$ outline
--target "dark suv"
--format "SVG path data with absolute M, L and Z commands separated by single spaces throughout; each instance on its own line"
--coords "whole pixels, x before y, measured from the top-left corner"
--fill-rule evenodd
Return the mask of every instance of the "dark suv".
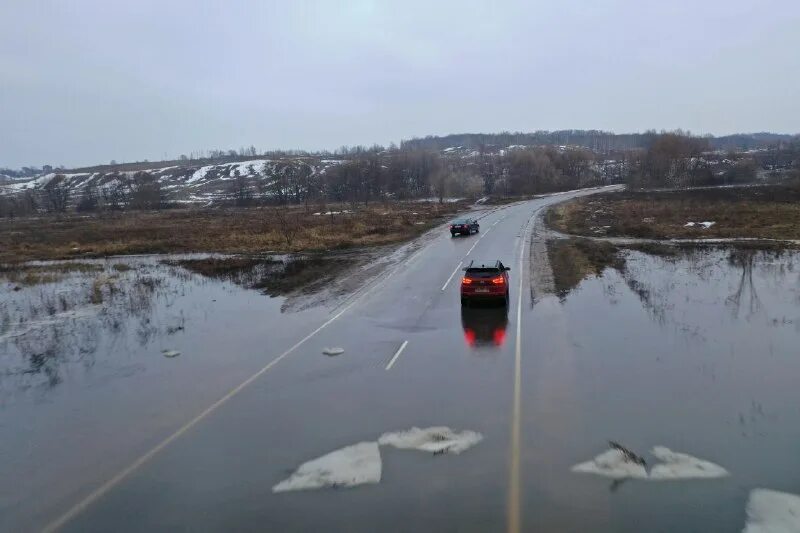
M 457 234 L 463 235 L 468 235 L 479 232 L 479 224 L 476 219 L 468 218 L 458 219 L 451 222 L 450 227 L 451 234 L 454 238 Z
M 473 261 L 464 269 L 465 273 L 462 279 L 460 292 L 462 305 L 467 305 L 474 300 L 491 300 L 500 301 L 508 306 L 509 300 L 509 279 L 508 272 L 510 268 L 503 265 L 499 260 L 486 262 Z

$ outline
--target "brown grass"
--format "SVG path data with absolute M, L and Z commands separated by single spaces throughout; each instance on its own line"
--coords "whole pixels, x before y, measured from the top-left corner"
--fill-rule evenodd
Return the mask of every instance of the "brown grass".
M 219 258 L 212 258 L 164 261 L 168 265 L 178 266 L 207 277 L 231 281 L 247 288 L 256 289 L 273 296 L 286 294 L 296 290 L 312 291 L 333 279 L 342 271 L 355 264 L 356 260 L 349 258 L 315 256 L 296 256 L 289 258 L 286 262 L 268 257 L 250 257 L 246 256 Z
M 103 270 L 103 266 L 98 264 L 80 263 L 52 263 L 54 264 L 36 265 L 0 265 L 0 279 L 22 286 L 31 286 L 57 282 L 61 280 L 66 276 L 73 273 L 80 273 L 97 272 Z
M 555 207 L 548 212 L 547 219 L 550 226 L 563 232 L 576 235 L 637 237 L 658 239 L 677 238 L 735 238 L 800 239 L 800 189 L 790 187 L 767 186 L 757 187 L 660 192 L 629 192 L 597 195 L 572 201 Z M 684 227 L 688 222 L 715 221 L 715 225 L 708 229 Z
M 328 210 L 352 209 L 355 213 L 316 216 L 300 207 L 284 211 L 286 219 L 296 230 L 288 241 L 282 229 L 281 219 L 274 208 L 224 209 L 188 209 L 92 216 L 42 217 L 4 221 L 0 231 L 0 263 L 12 263 L 36 259 L 64 259 L 146 253 L 202 252 L 253 253 L 266 251 L 289 252 L 327 250 L 388 244 L 412 238 L 464 208 L 463 204 L 405 203 L 354 208 L 328 205 Z
M 625 261 L 618 248 L 606 242 L 587 239 L 572 238 L 551 240 L 547 244 L 548 254 L 553 273 L 556 294 L 563 298 L 582 281 L 590 276 L 600 276 L 606 268 L 610 267 L 622 270 L 625 266 Z

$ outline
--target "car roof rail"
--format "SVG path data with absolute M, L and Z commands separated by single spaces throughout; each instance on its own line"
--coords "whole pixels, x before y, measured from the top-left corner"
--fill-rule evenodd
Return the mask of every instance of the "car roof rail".
M 464 271 L 470 268 L 500 268 L 501 260 L 496 260 L 484 262 L 478 262 L 473 259 L 464 267 Z

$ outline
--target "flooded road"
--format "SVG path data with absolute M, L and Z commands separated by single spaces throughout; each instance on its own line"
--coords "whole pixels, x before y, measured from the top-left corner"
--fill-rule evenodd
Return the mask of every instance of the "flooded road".
M 527 244 L 532 216 L 558 196 L 484 211 L 479 234 L 463 239 L 435 233 L 404 249 L 338 299 L 271 297 L 232 281 L 147 259 L 131 261 L 129 270 L 101 261 L 102 271 L 66 274 L 58 283 L 4 288 L 0 425 L 0 530 L 28 531 L 50 526 L 66 531 L 304 531 L 325 529 L 335 531 L 498 531 L 517 520 L 523 531 L 741 531 L 749 492 L 759 487 L 799 494 L 800 376 L 800 276 L 797 254 L 709 249 L 664 256 L 622 250 L 623 258 L 548 295 L 529 286 Z M 718 479 L 618 480 L 570 471 L 572 467 L 605 451 L 612 439 L 645 458 L 649 471 L 660 461 L 650 451 L 656 445 L 711 461 L 731 473 Z M 511 308 L 481 307 L 460 309 L 458 267 L 468 258 L 499 259 L 511 266 Z M 329 489 L 272 492 L 302 465 L 342 449 L 358 455 L 343 478 Z M 447 426 L 430 434 L 433 444 L 461 435 L 479 435 L 462 452 L 457 443 L 432 453 L 385 444 L 386 433 Z M 97 276 L 114 277 L 115 295 L 104 281 L 92 303 Z M 508 465 L 518 464 L 519 484 L 515 489 Z M 509 497 L 516 489 L 520 506 L 509 508 Z M 341 355 L 322 354 L 328 347 L 342 347 Z M 341 467 L 334 455 L 327 475 Z M 515 389 L 519 394 L 519 411 L 513 410 Z M 348 489 L 349 479 L 365 483 Z

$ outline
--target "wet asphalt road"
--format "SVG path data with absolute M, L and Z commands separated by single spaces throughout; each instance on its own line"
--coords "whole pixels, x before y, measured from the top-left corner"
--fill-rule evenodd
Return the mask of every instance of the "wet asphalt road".
M 491 210 L 481 220 L 481 233 L 453 239 L 445 229 L 404 263 L 388 273 L 348 308 L 333 311 L 334 320 L 217 408 L 72 515 L 63 525 L 63 531 L 225 530 L 248 531 L 394 531 L 495 530 L 504 528 L 507 519 L 510 435 L 521 246 L 532 216 L 542 207 L 573 194 L 541 199 Z M 351 443 L 374 439 L 383 432 L 436 425 L 479 431 L 485 436 L 482 444 L 460 456 L 440 457 L 383 450 L 383 481 L 378 485 L 347 489 L 272 494 L 271 487 L 284 478 L 300 463 Z M 471 258 L 503 261 L 511 267 L 511 302 L 508 316 L 503 309 L 480 309 L 462 314 L 459 298 L 460 265 Z M 270 342 L 272 328 L 280 328 L 280 323 L 264 324 L 262 352 L 265 364 L 291 348 L 291 344 Z M 324 346 L 342 346 L 347 352 L 334 359 L 319 355 Z M 387 371 L 390 360 L 405 341 L 407 346 Z M 320 323 L 308 323 L 307 330 L 313 332 Z M 523 315 L 531 308 L 528 301 L 522 307 Z
M 800 375 L 800 363 L 794 355 L 800 320 L 793 315 L 800 297 L 792 265 L 765 258 L 748 272 L 760 291 L 761 310 L 731 313 L 731 294 L 740 296 L 747 271 L 723 256 L 701 256 L 685 263 L 639 255 L 631 260 L 624 276 L 614 271 L 586 282 L 568 298 L 531 300 L 528 275 L 520 277 L 520 252 L 532 216 L 541 208 L 571 194 L 516 204 L 487 212 L 478 235 L 452 239 L 444 229 L 412 255 L 329 313 L 319 308 L 294 315 L 267 313 L 263 325 L 258 321 L 259 295 L 226 309 L 232 317 L 245 312 L 245 329 L 234 321 L 196 336 L 195 353 L 210 346 L 209 364 L 196 371 L 195 389 L 181 388 L 158 425 L 137 423 L 142 417 L 135 404 L 120 414 L 106 438 L 137 442 L 102 478 L 85 482 L 37 515 L 66 531 L 631 531 L 741 531 L 748 490 L 760 486 L 798 493 L 796 442 L 800 441 L 800 396 L 792 376 Z M 439 425 L 482 432 L 483 442 L 460 455 L 432 455 L 382 447 L 383 478 L 378 485 L 273 494 L 271 488 L 304 462 L 356 442 L 374 440 L 384 432 Z M 734 473 L 730 479 L 696 482 L 612 484 L 608 479 L 570 474 L 569 467 L 602 451 L 611 438 L 643 453 L 659 444 L 718 462 Z M 500 260 L 511 267 L 511 303 L 507 314 L 502 308 L 461 309 L 458 296 L 459 264 L 470 258 Z M 320 354 L 328 346 L 342 346 L 346 352 L 334 358 Z M 250 332 L 232 347 L 225 331 Z M 157 400 L 164 392 L 150 388 L 138 392 Z M 527 242 L 521 272 L 529 272 Z

